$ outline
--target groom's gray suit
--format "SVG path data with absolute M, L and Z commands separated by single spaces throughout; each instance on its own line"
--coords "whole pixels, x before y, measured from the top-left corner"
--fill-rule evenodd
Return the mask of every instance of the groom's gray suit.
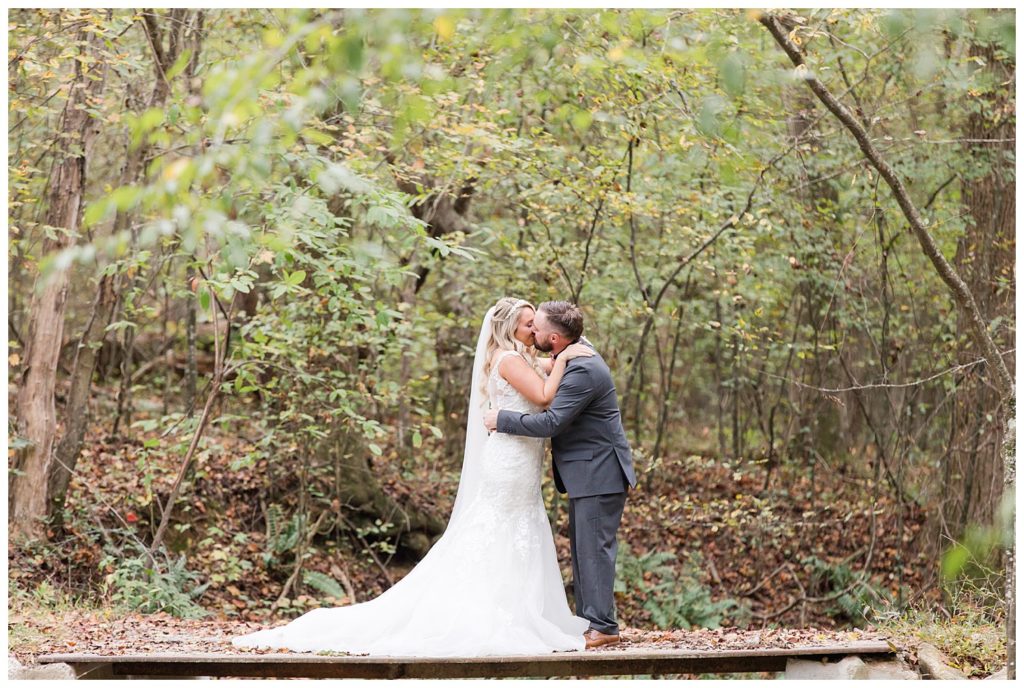
M 576 614 L 589 620 L 592 628 L 607 634 L 619 634 L 614 611 L 613 590 L 617 547 L 616 534 L 624 508 L 627 490 L 636 484 L 630 449 L 623 427 L 615 389 L 607 363 L 596 353 L 591 357 L 580 357 L 569 361 L 553 401 L 547 410 L 532 415 L 504 410 L 498 414 L 497 431 L 516 435 L 552 438 L 553 471 L 556 489 L 569 495 L 570 538 Z

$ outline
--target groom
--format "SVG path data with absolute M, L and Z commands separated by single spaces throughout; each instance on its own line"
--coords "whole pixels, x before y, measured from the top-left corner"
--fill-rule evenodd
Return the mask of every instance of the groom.
M 613 590 L 617 547 L 616 536 L 629 488 L 636 485 L 630 450 L 623 428 L 615 390 L 608 366 L 599 354 L 576 358 L 568 363 L 554 399 L 547 410 L 533 414 L 493 409 L 485 415 L 487 430 L 532 437 L 551 437 L 555 485 L 560 493 L 568 492 L 570 537 L 576 614 L 590 620 L 590 628 L 585 634 L 587 649 L 619 642 L 618 626 L 615 619 Z M 564 301 L 541 303 L 535 314 L 533 330 L 537 349 L 557 356 L 568 346 L 579 341 L 583 331 L 583 318 L 578 306 Z

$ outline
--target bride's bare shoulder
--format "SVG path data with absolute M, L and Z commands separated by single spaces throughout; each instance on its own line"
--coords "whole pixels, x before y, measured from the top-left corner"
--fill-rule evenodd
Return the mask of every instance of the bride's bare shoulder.
M 491 362 L 492 369 L 497 368 L 506 368 L 506 361 L 514 361 L 518 359 L 524 363 L 527 363 L 526 358 L 518 352 L 506 349 L 497 351 L 492 355 Z M 511 365 L 515 365 L 515 363 L 511 363 Z

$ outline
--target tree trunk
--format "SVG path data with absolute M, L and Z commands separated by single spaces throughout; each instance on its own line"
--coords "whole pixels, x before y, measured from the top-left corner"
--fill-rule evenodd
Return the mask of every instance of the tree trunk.
M 429 175 L 421 174 L 411 178 L 396 172 L 394 175 L 397 187 L 403 192 L 415 196 L 425 188 L 432 192 L 424 200 L 412 205 L 410 209 L 413 216 L 427 223 L 427 230 L 430 236 L 435 239 L 457 232 L 465 232 L 469 228 L 466 218 L 475 188 L 476 179 L 472 177 L 461 182 L 457 189 L 445 188 Z M 422 262 L 411 271 L 415 273 L 399 290 L 400 303 L 413 307 L 431 269 Z M 397 411 L 396 432 L 397 447 L 400 451 L 406 448 L 406 441 L 410 426 L 410 398 L 401 397 Z M 413 373 L 410 357 L 403 353 L 398 383 L 401 388 L 408 388 Z M 393 154 L 387 153 L 385 157 L 390 165 L 395 166 L 397 161 Z M 402 258 L 402 264 L 407 265 L 412 261 L 412 256 Z M 444 365 L 439 357 L 438 365 Z M 437 256 L 436 248 L 432 253 Z
M 970 57 L 982 57 L 985 66 L 980 68 L 990 73 L 997 88 L 978 97 L 981 108 L 970 113 L 964 124 L 965 156 L 975 168 L 988 168 L 987 174 L 962 180 L 962 200 L 970 219 L 958 244 L 954 264 L 967 283 L 987 321 L 1000 320 L 1006 324 L 993 333 L 1001 350 L 1013 348 L 1014 287 L 1015 187 L 1013 160 L 1015 131 L 1013 99 L 998 85 L 1015 82 L 1015 69 L 1012 63 L 998 60 L 994 46 L 971 43 Z M 947 469 L 950 480 L 947 486 L 942 523 L 956 528 L 941 535 L 960 541 L 967 524 L 992 524 L 1004 489 L 1003 440 L 1007 409 L 1001 407 L 999 395 L 975 375 L 966 375 L 954 399 L 954 426 Z M 971 344 L 969 324 L 962 314 L 958 314 L 957 330 L 964 342 L 958 354 L 958 363 L 965 364 L 978 358 L 979 349 Z M 979 143 L 988 138 L 999 142 Z
M 820 111 L 813 96 L 797 86 L 787 90 L 785 109 L 791 113 L 786 119 L 787 129 L 792 141 L 806 143 L 808 147 L 807 158 L 799 147 L 797 154 L 800 164 L 799 176 L 801 183 L 797 196 L 802 204 L 805 229 L 820 227 L 828 231 L 834 229 L 836 221 L 832 212 L 839 202 L 838 190 L 826 174 L 816 155 L 829 145 L 819 131 Z M 798 427 L 811 428 L 799 450 L 813 466 L 810 438 L 816 438 L 818 448 L 828 456 L 836 449 L 835 433 L 828 430 L 839 423 L 839 412 L 836 405 L 826 401 L 821 395 L 801 396 L 807 403 L 796 405 Z M 819 315 L 832 300 L 842 298 L 841 293 L 833 293 L 818 281 L 807 277 L 799 281 L 797 289 L 803 296 L 806 309 L 799 309 L 806 319 L 794 323 L 797 330 L 806 325 L 813 333 L 816 344 L 823 325 Z M 801 266 L 819 266 L 828 260 L 824 247 L 812 238 L 803 241 L 796 232 L 790 232 L 793 254 Z M 801 380 L 806 375 L 821 375 L 820 360 L 816 353 L 805 362 L 798 361 Z
M 50 516 L 59 529 L 68 486 L 81 450 L 89 419 L 89 405 L 92 378 L 96 367 L 99 345 L 112 318 L 125 274 L 103 275 L 100 280 L 93 313 L 78 345 L 67 404 L 64 411 L 66 422 L 65 432 L 57 448 L 55 464 L 50 479 Z M 116 434 L 118 422 L 126 412 L 126 425 L 130 425 L 130 397 L 135 328 L 130 327 L 125 330 L 125 344 L 122 362 L 122 382 L 118 400 L 118 413 L 113 427 Z M 156 50 L 156 70 L 160 75 L 169 69 L 180 53 L 180 37 L 188 14 L 188 10 L 172 10 L 170 18 L 174 29 L 170 34 L 170 46 L 167 51 Z M 151 147 L 143 143 L 128 151 L 120 182 L 122 186 L 133 184 L 143 175 L 144 161 Z M 169 85 L 166 79 L 158 78 L 150 100 L 150 106 L 161 107 L 169 95 Z M 113 229 L 115 233 L 129 229 L 132 217 L 120 209 L 115 216 Z M 156 19 L 149 13 L 146 25 L 150 31 L 156 26 Z M 136 274 L 129 288 L 134 291 L 139 278 Z M 159 49 L 159 29 L 152 38 Z M 137 231 L 132 229 L 132 243 L 134 248 Z
M 1015 83 L 1015 62 L 997 59 L 995 45 L 971 43 L 970 56 L 984 59 L 984 68 L 992 74 L 996 88 L 980 97 L 982 108 L 969 114 L 965 129 L 967 155 L 977 166 L 989 166 L 989 174 L 963 182 L 963 201 L 970 216 L 965 235 L 958 245 L 955 263 L 978 301 L 978 307 L 989 322 L 999 319 L 1007 323 L 992 334 L 1003 350 L 1013 348 L 1015 292 L 1014 282 L 1016 189 L 1014 171 L 1015 107 L 1012 86 L 1004 90 L 1001 86 Z M 992 523 L 997 519 L 992 507 L 1001 503 L 1001 497 L 1015 495 L 1015 462 L 1013 428 L 1015 407 L 1012 397 L 1008 403 L 975 376 L 967 376 L 968 391 L 957 396 L 958 412 L 965 418 L 969 413 L 978 417 L 977 432 L 984 435 L 968 445 L 983 447 L 983 454 L 959 452 L 955 455 L 961 473 L 975 472 L 976 500 L 964 494 L 963 518 L 969 522 Z M 1015 548 L 1011 545 L 1004 550 L 1005 596 L 1007 620 L 1008 680 L 1015 679 Z M 974 346 L 965 346 L 960 353 L 961 363 L 976 359 L 979 350 Z M 958 332 L 969 335 L 969 321 L 959 312 Z M 1013 520 L 1011 515 L 1009 542 L 1014 543 Z M 975 143 L 984 139 L 994 139 L 993 143 Z M 1016 355 L 1010 354 L 1010 367 Z
M 43 519 L 48 513 L 50 477 L 53 469 L 57 425 L 55 403 L 56 377 L 64 330 L 64 315 L 71 270 L 59 269 L 34 291 L 29 310 L 29 323 L 26 331 L 24 365 L 16 402 L 18 435 L 32 443 L 17 453 L 16 466 L 21 473 L 14 475 L 10 488 L 10 505 L 11 532 L 14 537 L 47 537 Z M 72 246 L 78 234 L 86 172 L 86 162 L 98 129 L 86 110 L 102 91 L 104 80 L 86 60 L 74 60 L 74 77 L 62 119 L 61 132 L 66 141 L 51 170 L 46 197 L 47 207 L 44 224 L 64 229 L 44 243 L 43 254 L 51 254 Z M 80 56 L 87 59 L 101 40 L 96 33 L 82 32 L 77 35 Z
M 75 357 L 67 402 L 64 411 L 65 424 L 64 433 L 56 448 L 55 459 L 49 478 L 49 515 L 55 532 L 60 532 L 63 527 L 63 511 L 67 490 L 81 450 L 89 419 L 89 405 L 93 376 L 98 358 L 100 344 L 106 328 L 110 322 L 116 300 L 114 274 L 105 274 L 100 279 L 95 305 L 89 322 L 80 339 Z
M 219 325 L 217 314 L 220 305 L 211 287 L 211 308 L 214 336 L 214 369 L 212 378 L 207 389 L 206 401 L 188 448 L 180 465 L 179 470 L 163 509 L 158 527 L 148 552 L 149 567 L 153 568 L 155 564 L 155 554 L 159 549 L 170 522 L 175 504 L 180 494 L 184 481 L 190 470 L 192 460 L 211 417 L 214 405 L 221 393 L 222 382 L 226 373 L 225 365 L 229 351 L 230 335 L 234 304 L 234 299 L 225 315 L 225 336 L 222 344 L 219 335 Z

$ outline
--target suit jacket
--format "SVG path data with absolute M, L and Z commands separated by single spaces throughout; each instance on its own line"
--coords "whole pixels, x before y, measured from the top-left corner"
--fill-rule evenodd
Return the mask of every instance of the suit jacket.
M 580 357 L 569 361 L 555 397 L 547 410 L 533 414 L 504 410 L 498 414 L 497 431 L 523 436 L 552 438 L 553 473 L 557 490 L 573 498 L 623 492 L 636 484 L 630 449 L 623 427 L 615 389 L 609 368 L 598 353 L 591 357 Z

